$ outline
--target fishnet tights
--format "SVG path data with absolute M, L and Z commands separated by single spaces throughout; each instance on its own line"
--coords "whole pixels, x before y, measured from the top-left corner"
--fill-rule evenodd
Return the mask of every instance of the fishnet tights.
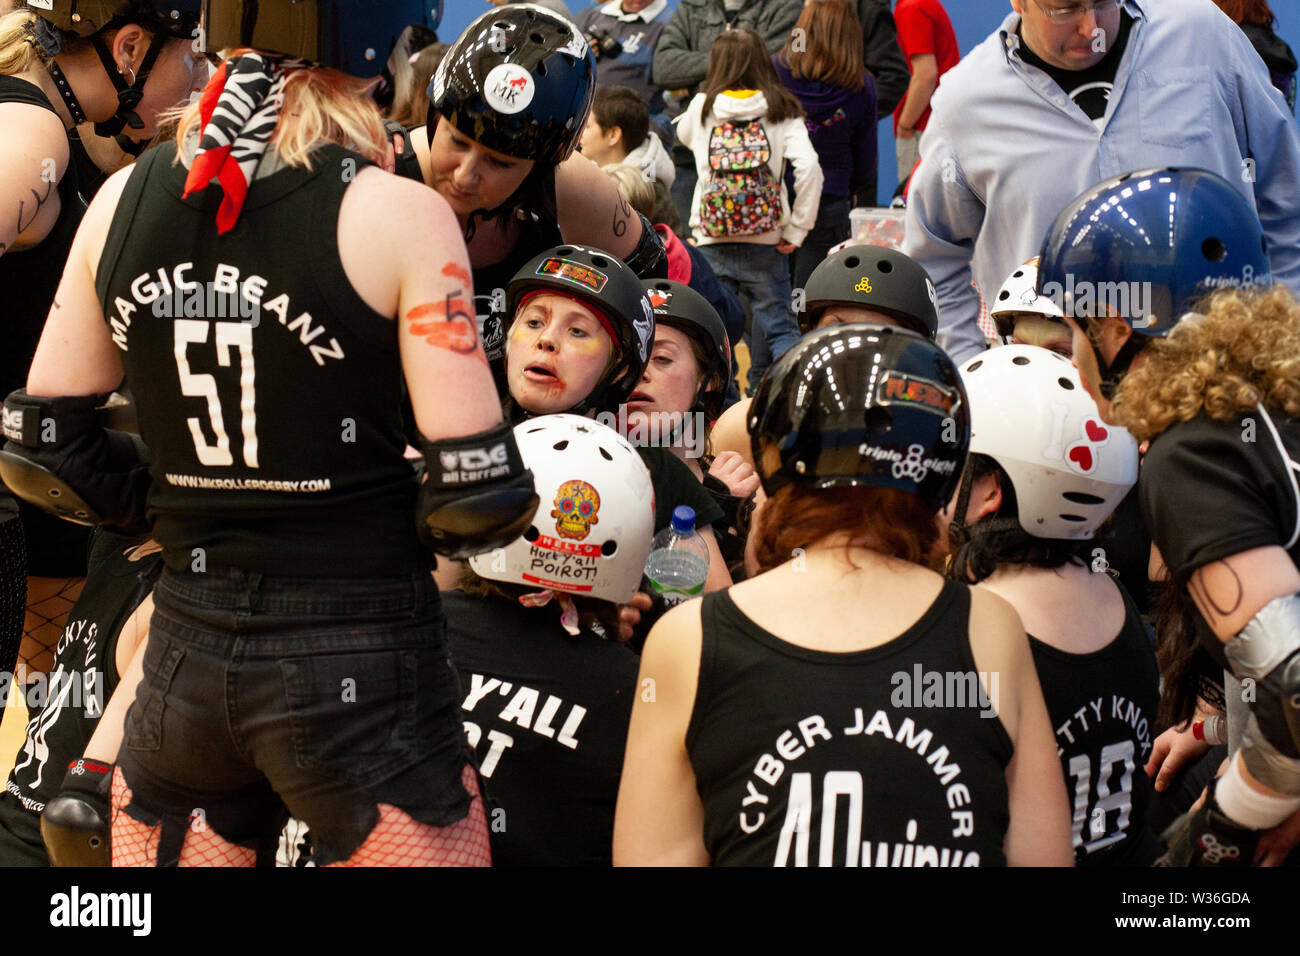
M 48 673 L 53 665 L 56 645 L 63 632 L 68 614 L 79 597 L 85 582 L 85 577 L 69 578 L 28 577 L 27 582 L 27 599 L 22 642 L 17 670 L 20 680 L 30 680 L 31 676 Z
M 472 767 L 466 766 L 462 773 L 462 783 L 471 796 L 470 812 L 464 819 L 446 827 L 438 828 L 414 821 L 401 810 L 388 804 L 379 804 L 380 820 L 365 841 L 348 860 L 329 865 L 350 867 L 371 866 L 491 866 L 491 857 L 485 811 L 478 787 L 477 775 Z
M 132 818 L 122 810 L 130 801 L 132 794 L 125 782 L 120 768 L 115 768 L 112 789 L 112 828 L 111 832 L 112 866 L 129 867 L 155 866 L 162 825 L 148 825 Z M 256 850 L 228 843 L 212 829 L 200 815 L 194 815 L 185 834 L 178 867 L 250 867 L 256 864 Z

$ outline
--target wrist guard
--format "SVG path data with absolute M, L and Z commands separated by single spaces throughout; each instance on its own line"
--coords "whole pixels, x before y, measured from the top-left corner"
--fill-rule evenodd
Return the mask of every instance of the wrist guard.
M 668 278 L 668 263 L 666 251 L 663 241 L 647 218 L 638 212 L 642 230 L 641 237 L 636 247 L 630 255 L 622 261 L 641 279 L 660 278 Z
M 58 795 L 48 802 L 41 816 L 41 835 L 53 866 L 83 866 L 106 867 L 110 865 L 110 796 L 113 766 L 79 758 L 71 764 Z
M 0 479 L 15 495 L 59 517 L 84 525 L 107 525 L 130 535 L 149 531 L 145 508 L 150 481 L 143 444 L 129 434 L 104 429 L 103 396 L 48 398 L 31 396 L 20 390 L 10 394 L 4 403 L 3 430 L 8 441 L 0 452 Z
M 420 447 L 426 459 L 426 479 L 420 488 L 417 504 L 417 527 L 422 541 L 437 553 L 457 560 L 502 547 L 520 537 L 530 524 L 539 504 L 532 472 L 524 466 L 510 425 L 503 423 L 484 432 L 460 438 L 430 442 L 421 438 Z

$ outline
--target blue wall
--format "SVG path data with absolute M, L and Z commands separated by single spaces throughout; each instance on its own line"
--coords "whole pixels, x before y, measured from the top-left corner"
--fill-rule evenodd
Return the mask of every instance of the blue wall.
M 961 52 L 965 54 L 996 29 L 1011 8 L 1009 0 L 941 0 L 951 19 Z M 443 23 L 438 32 L 443 40 L 450 41 L 475 18 L 491 7 L 485 0 L 447 0 Z M 884 203 L 897 185 L 897 178 L 891 122 L 888 118 L 880 124 L 879 139 L 880 168 L 879 173 L 879 199 Z M 1295 50 L 1300 51 L 1300 9 L 1294 9 L 1293 0 L 1275 0 L 1270 5 L 1279 18 L 1278 33 Z M 582 0 L 564 0 L 575 14 L 585 6 Z M 668 0 L 669 8 L 675 7 L 678 0 Z M 1158 4 L 1162 0 L 1150 0 Z

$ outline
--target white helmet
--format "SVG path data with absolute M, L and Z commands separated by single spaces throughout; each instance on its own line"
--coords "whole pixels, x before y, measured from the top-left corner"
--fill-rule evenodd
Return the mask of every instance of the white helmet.
M 1036 288 L 1039 258 L 1036 256 L 1018 268 L 1006 279 L 990 306 L 989 314 L 996 324 L 998 332 L 1005 340 L 1013 333 L 1014 319 L 1017 315 L 1027 313 L 1063 322 L 1063 313 L 1052 299 L 1038 294 Z
M 1047 349 L 1025 345 L 1009 345 L 992 349 L 963 364 L 961 372 L 968 396 L 972 433 L 970 451 L 993 458 L 1009 476 L 1017 498 L 1020 526 L 1033 537 L 1057 539 L 1090 539 L 1138 479 L 1138 451 L 1136 443 L 1127 430 L 1104 422 L 1070 361 Z
M 529 419 L 512 429 L 524 463 L 534 474 L 536 491 L 541 501 L 530 529 L 506 547 L 470 558 L 471 569 L 482 578 L 623 603 L 637 591 L 654 536 L 654 494 L 649 471 L 632 445 L 611 428 L 573 414 L 552 414 Z

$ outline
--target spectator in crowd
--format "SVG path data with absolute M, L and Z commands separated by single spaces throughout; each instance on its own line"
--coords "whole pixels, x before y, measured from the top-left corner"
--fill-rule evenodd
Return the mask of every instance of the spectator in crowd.
M 688 286 L 701 295 L 717 313 L 725 326 L 729 342 L 740 342 L 745 330 L 746 314 L 735 292 L 719 280 L 701 251 L 693 244 L 682 240 L 657 219 L 659 207 L 651 187 L 637 171 L 625 165 L 615 164 L 601 168 L 618 186 L 620 193 L 636 211 L 649 219 L 664 242 L 668 261 L 668 279 Z M 731 373 L 723 399 L 724 409 L 733 405 L 740 399 L 737 381 L 738 369 L 733 350 L 731 357 Z
M 871 74 L 862 68 L 862 47 L 856 14 L 844 0 L 822 0 L 806 5 L 783 51 L 772 58 L 780 82 L 798 98 L 806 115 L 806 126 L 825 178 L 815 226 L 792 256 L 792 284 L 803 289 L 810 275 L 833 246 L 850 236 L 849 211 L 853 194 L 865 194 L 877 168 L 875 84 Z
M 433 75 L 450 46 L 446 43 L 436 42 L 410 55 L 408 63 L 409 80 L 397 94 L 392 108 L 388 117 L 408 129 L 425 124 L 430 104 L 427 93 Z
M 898 0 L 895 12 L 900 45 L 908 61 L 911 77 L 907 92 L 893 112 L 898 176 L 901 183 L 910 175 L 919 158 L 920 133 L 925 130 L 930 114 L 930 100 L 943 75 L 960 61 L 958 45 L 950 20 L 940 0 Z
M 579 142 L 583 155 L 600 165 L 621 164 L 634 168 L 652 188 L 656 212 L 660 219 L 651 218 L 651 222 L 664 222 L 675 233 L 683 233 L 682 224 L 671 201 L 669 190 L 676 174 L 672 159 L 657 136 L 650 135 L 650 118 L 645 102 L 634 89 L 618 86 L 603 86 L 597 88 L 589 114 Z
M 1297 60 L 1289 45 L 1276 34 L 1273 28 L 1276 20 L 1266 0 L 1215 0 L 1216 4 L 1242 29 L 1268 68 L 1272 82 L 1284 95 L 1290 108 L 1294 114 L 1297 95 Z
M 900 45 L 894 17 L 891 13 L 889 0 L 855 0 L 863 38 L 864 64 L 875 80 L 878 118 L 891 114 L 902 100 L 909 86 L 908 66 Z M 877 204 L 876 170 L 873 166 L 870 180 L 855 198 L 855 206 L 873 206 Z
M 940 342 L 959 362 L 986 347 L 979 325 L 980 289 L 996 290 L 1007 274 L 1034 254 L 1055 217 L 1080 191 L 1119 173 L 1158 165 L 1206 167 L 1232 182 L 1258 211 L 1271 254 L 1273 279 L 1300 290 L 1300 133 L 1244 34 L 1208 4 L 1194 0 L 1125 0 L 1103 0 L 1087 6 L 1052 0 L 1011 0 L 1013 11 L 996 31 L 954 68 L 933 99 L 922 160 L 912 180 L 903 250 L 922 264 L 936 283 L 941 317 Z
M 680 0 L 654 51 L 653 80 L 662 90 L 678 92 L 677 102 L 687 102 L 705 78 L 711 49 L 720 35 L 729 30 L 746 27 L 759 34 L 771 54 L 782 49 L 801 11 L 802 0 Z M 671 194 L 682 222 L 688 222 L 697 178 L 694 158 L 691 150 L 679 145 L 672 150 L 677 171 Z
M 408 103 L 417 84 L 413 69 L 414 54 L 437 41 L 437 33 L 421 24 L 409 24 L 400 33 L 381 72 L 378 85 L 373 94 L 376 101 L 389 117 L 401 122 L 405 126 L 414 125 L 414 121 L 404 123 L 394 115 L 398 104 Z M 428 88 L 427 76 L 422 88 Z
M 590 41 L 598 62 L 598 85 L 632 88 L 646 106 L 653 122 L 661 118 L 665 108 L 662 89 L 652 81 L 652 64 L 654 52 L 660 38 L 668 24 L 671 13 L 666 0 L 610 0 L 584 9 L 577 15 L 576 22 Z

